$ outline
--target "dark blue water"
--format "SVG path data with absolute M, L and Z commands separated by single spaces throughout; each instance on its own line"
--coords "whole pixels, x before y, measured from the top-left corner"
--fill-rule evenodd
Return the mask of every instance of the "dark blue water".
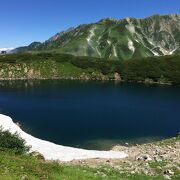
M 180 130 L 180 88 L 171 86 L 139 85 L 141 84 L 116 84 L 113 82 L 91 82 L 69 81 L 48 80 L 44 81 L 35 81 L 29 82 L 23 81 L 7 82 L 0 82 L 0 113 L 11 116 L 15 122 L 19 121 L 24 130 L 33 135 L 40 138 L 64 145 L 87 148 L 88 149 L 108 149 L 112 146 L 118 143 L 137 143 L 165 138 L 169 137 L 176 136 Z

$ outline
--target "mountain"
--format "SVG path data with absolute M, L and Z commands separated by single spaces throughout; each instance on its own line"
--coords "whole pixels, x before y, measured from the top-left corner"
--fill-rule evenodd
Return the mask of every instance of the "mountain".
M 121 59 L 125 60 L 133 58 L 137 58 L 153 56 L 171 55 L 173 54 L 180 53 L 180 14 L 170 14 L 161 16 L 159 15 L 154 15 L 150 17 L 142 19 L 128 18 L 120 20 L 109 18 L 103 19 L 97 23 L 81 25 L 75 28 L 71 28 L 66 31 L 61 32 L 52 37 L 48 40 L 43 43 L 35 42 L 26 47 L 23 47 L 16 49 L 16 52 L 29 51 L 52 51 L 70 54 L 78 56 L 86 56 L 103 58 L 110 59 Z
M 32 43 L 28 46 L 20 47 L 13 50 L 11 52 L 15 53 L 19 52 L 30 51 L 34 51 L 38 50 L 38 49 L 41 45 L 43 43 L 39 42 L 34 42 Z

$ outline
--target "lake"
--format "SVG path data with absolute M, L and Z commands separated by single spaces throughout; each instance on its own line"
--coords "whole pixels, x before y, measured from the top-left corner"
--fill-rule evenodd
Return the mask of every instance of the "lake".
M 171 86 L 150 85 L 146 85 L 130 83 L 100 82 L 90 82 L 54 80 L 44 80 L 40 81 L 0 81 L 0 113 L 11 116 L 15 122 L 19 122 L 22 126 L 23 130 L 39 138 L 53 142 L 58 144 L 89 149 L 110 149 L 113 145 L 128 143 L 132 144 L 148 142 L 176 136 L 180 130 L 180 88 Z

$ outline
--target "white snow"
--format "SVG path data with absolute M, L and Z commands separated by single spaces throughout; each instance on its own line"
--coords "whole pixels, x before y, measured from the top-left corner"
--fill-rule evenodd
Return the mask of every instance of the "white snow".
M 94 27 L 88 32 L 90 32 L 89 36 L 87 38 L 88 43 L 90 43 L 92 38 L 96 35 L 95 34 L 96 27 Z
M 145 47 L 151 51 L 155 56 L 160 56 L 158 52 L 153 49 L 158 48 L 159 48 L 159 49 L 162 53 L 164 55 L 171 55 L 180 47 L 176 45 L 176 46 L 169 49 L 168 50 L 163 47 L 162 42 L 161 43 L 159 42 L 153 42 L 153 40 L 146 35 L 143 31 L 141 31 L 144 36 L 144 39 L 145 37 L 147 41 L 153 46 L 155 46 L 151 49 L 149 48 L 144 44 L 142 39 L 140 35 L 137 33 L 136 34 L 141 41 L 141 42 L 144 46 Z M 174 38 L 170 31 L 171 30 L 167 30 L 168 33 L 170 33 L 171 37 Z M 162 29 L 162 31 L 167 31 L 164 29 Z M 164 45 L 166 44 L 165 42 Z M 175 42 L 175 39 L 174 40 Z
M 102 57 L 101 53 L 98 48 L 98 47 L 100 43 L 100 41 L 102 37 L 103 36 L 99 36 L 98 40 L 96 41 L 97 43 L 96 50 L 100 58 Z
M 163 47 L 159 45 L 158 47 L 159 47 L 161 52 L 165 55 L 172 55 L 179 47 L 174 48 L 176 49 L 171 50 L 167 50 L 163 48 Z
M 102 57 L 100 52 L 97 46 L 96 49 L 96 50 L 100 58 L 101 57 Z
M 28 134 L 23 131 L 14 123 L 10 117 L 0 114 L 0 125 L 3 129 L 4 130 L 8 130 L 12 133 L 13 133 L 17 132 L 20 136 L 22 138 L 26 141 L 26 144 L 32 146 L 31 151 L 36 151 L 42 154 L 46 160 L 57 160 L 66 162 L 74 160 L 83 159 L 102 158 L 113 159 L 117 159 L 124 158 L 128 156 L 127 154 L 123 152 L 109 151 L 103 151 L 87 150 L 69 147 L 59 145 L 46 141 L 36 138 Z
M 134 54 L 135 50 L 134 44 L 132 40 L 128 39 L 128 47 Z
M 111 41 L 109 40 L 107 40 L 107 42 L 110 46 L 111 45 Z
M 156 52 L 152 50 L 150 50 L 155 56 L 159 56 L 160 55 Z
M 141 44 L 150 51 L 152 51 L 150 52 L 154 54 L 154 56 L 159 56 L 158 52 L 154 51 L 155 50 L 152 50 L 156 48 L 154 43 L 142 32 L 142 33 L 148 42 L 153 46 L 155 46 L 151 49 L 145 45 L 141 36 L 137 33 L 136 34 L 138 38 L 140 41 L 140 42 L 136 39 L 136 42 L 143 43 Z M 149 56 L 148 53 L 147 56 Z
M 137 42 L 142 43 L 142 45 L 154 54 L 154 56 L 160 56 L 159 53 L 155 48 L 159 48 L 163 55 L 172 55 L 179 47 L 179 45 L 177 44 L 173 34 L 172 31 L 170 24 L 165 23 L 167 22 L 162 21 L 160 24 L 160 28 L 159 33 L 164 31 L 169 33 L 169 34 L 166 39 L 168 40 L 170 37 L 173 38 L 174 42 L 174 44 L 169 44 L 169 48 L 168 49 L 165 47 L 166 43 L 161 41 L 162 42 L 157 42 L 151 38 L 154 32 L 153 29 L 155 25 L 155 23 L 151 23 L 153 24 L 147 29 L 151 30 L 151 33 L 147 35 L 145 31 L 144 33 L 142 26 L 139 24 L 138 26 L 133 24 L 133 23 L 131 20 L 131 18 L 126 18 L 127 23 L 129 23 L 126 26 L 127 30 L 134 36 L 136 35 L 138 39 L 134 40 Z M 154 48 L 150 48 L 145 45 L 144 40 L 143 38 L 146 38 L 146 39 L 153 47 Z M 139 34 L 137 30 L 136 32 L 136 28 L 140 28 L 138 29 L 141 30 L 142 35 Z M 130 47 L 133 52 L 132 44 L 131 41 L 128 46 Z M 176 16 L 174 16 L 174 20 L 177 20 Z M 143 37 L 141 36 L 143 35 Z
M 89 31 L 90 33 L 88 37 L 87 36 L 87 41 L 89 46 L 96 51 L 99 56 L 100 58 L 101 56 L 101 54 L 97 46 L 95 48 L 92 43 L 92 39 L 95 35 L 95 31 L 97 28 L 98 27 L 94 27 Z M 97 43 L 98 45 L 99 43 L 99 41 L 101 37 L 99 37 Z
M 178 47 L 174 49 L 175 50 L 170 51 L 170 55 L 171 55 L 179 48 L 180 48 L 180 47 Z
M 113 46 L 113 53 L 115 57 L 117 57 L 117 53 L 116 48 L 117 47 Z
M 130 18 L 126 18 L 127 23 L 128 21 L 128 25 L 126 25 L 126 27 L 129 31 L 129 32 L 133 34 L 137 31 L 135 31 L 135 27 L 131 21 L 131 19 Z
M 128 25 L 126 25 L 126 27 L 129 31 L 130 32 L 133 34 L 136 32 L 135 29 L 134 25 L 130 24 Z

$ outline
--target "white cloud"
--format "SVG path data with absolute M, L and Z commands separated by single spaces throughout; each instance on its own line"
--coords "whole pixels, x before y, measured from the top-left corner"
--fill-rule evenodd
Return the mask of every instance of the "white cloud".
M 14 49 L 15 48 L 12 47 L 8 48 L 0 48 L 0 51 L 10 51 Z

